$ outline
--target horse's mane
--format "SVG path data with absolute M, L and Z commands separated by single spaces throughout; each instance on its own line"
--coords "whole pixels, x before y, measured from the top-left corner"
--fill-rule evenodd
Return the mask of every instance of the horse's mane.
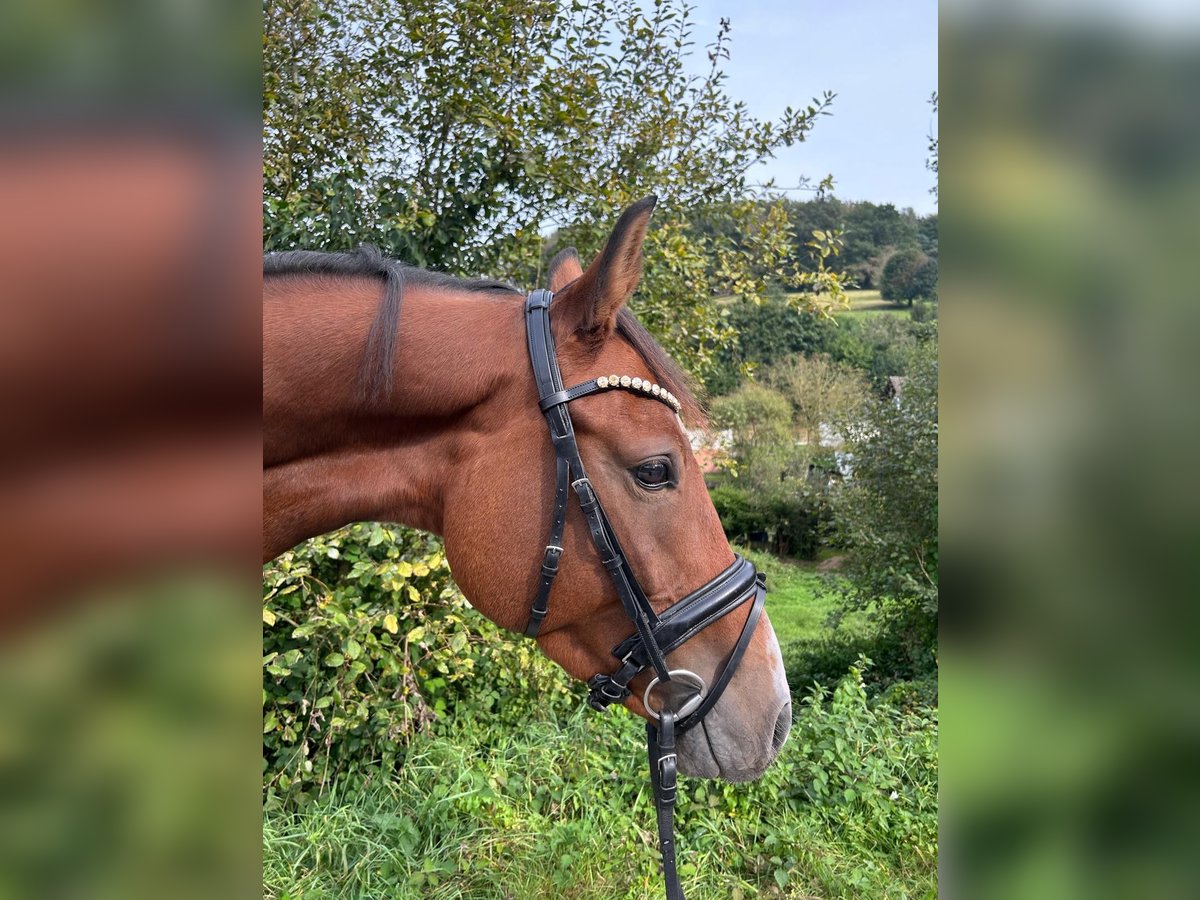
M 626 339 L 646 364 L 656 383 L 673 393 L 681 405 L 681 418 L 687 423 L 698 426 L 705 424 L 704 411 L 693 390 L 691 379 L 665 351 L 626 306 L 621 306 L 617 317 L 616 332 Z
M 384 294 L 368 334 L 365 353 L 360 370 L 360 390 L 364 400 L 371 401 L 386 397 L 392 388 L 393 358 L 405 283 L 412 283 L 424 286 L 473 292 L 515 294 L 520 293 L 516 288 L 498 281 L 461 279 L 441 273 L 421 269 L 387 258 L 374 246 L 363 245 L 351 252 L 330 253 L 302 250 L 274 252 L 264 255 L 263 270 L 264 278 L 274 276 L 328 276 L 381 278 L 385 284 Z
M 375 246 L 363 245 L 351 252 L 283 251 L 264 254 L 263 278 L 275 276 L 304 276 L 369 277 L 383 279 L 385 286 L 383 297 L 369 331 L 360 377 L 360 386 L 365 400 L 377 400 L 387 395 L 392 386 L 393 359 L 405 284 L 487 294 L 522 294 L 517 288 L 499 281 L 484 279 L 465 279 L 408 265 L 385 257 Z M 626 307 L 621 307 L 615 328 L 642 358 L 657 383 L 673 393 L 681 403 L 685 421 L 700 422 L 704 418 L 702 409 L 691 388 L 691 381 Z

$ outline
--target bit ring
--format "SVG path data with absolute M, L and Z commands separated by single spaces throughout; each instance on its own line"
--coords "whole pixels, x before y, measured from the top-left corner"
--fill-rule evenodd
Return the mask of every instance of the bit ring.
M 680 709 L 676 711 L 676 718 L 682 718 L 698 708 L 705 696 L 706 684 L 702 677 L 689 670 L 677 669 L 668 673 L 673 681 L 679 675 L 679 680 L 697 688 L 697 693 L 687 700 Z M 661 679 L 656 675 L 647 686 L 643 695 L 643 704 L 647 712 L 656 720 L 660 718 L 659 712 L 650 706 L 650 694 L 653 688 L 660 683 Z

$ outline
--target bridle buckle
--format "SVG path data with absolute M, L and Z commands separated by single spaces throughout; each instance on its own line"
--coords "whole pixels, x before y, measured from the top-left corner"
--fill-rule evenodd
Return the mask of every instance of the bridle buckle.
M 673 751 L 662 755 L 658 760 L 658 766 L 660 777 L 666 778 L 665 765 L 669 760 L 674 765 L 677 761 L 677 755 Z

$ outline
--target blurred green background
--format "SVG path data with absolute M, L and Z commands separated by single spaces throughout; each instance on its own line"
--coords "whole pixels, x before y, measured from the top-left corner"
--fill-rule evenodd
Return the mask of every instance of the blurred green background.
M 942 614 L 942 699 L 945 714 L 942 885 L 952 896 L 1058 898 L 1194 896 L 1198 879 L 1197 757 L 1200 716 L 1196 701 L 1198 485 L 1194 470 L 1200 406 L 1195 401 L 1200 185 L 1200 41 L 1194 7 L 1113 3 L 1093 12 L 1065 3 L 1044 8 L 946 4 L 941 21 L 942 287 L 955 301 L 943 312 L 941 528 L 949 588 Z

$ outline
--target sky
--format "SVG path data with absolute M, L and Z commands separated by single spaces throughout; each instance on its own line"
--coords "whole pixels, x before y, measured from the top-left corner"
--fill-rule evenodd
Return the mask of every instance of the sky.
M 695 0 L 695 65 L 698 71 L 707 65 L 705 46 L 713 41 L 720 16 L 731 19 L 731 57 L 725 64 L 729 96 L 746 102 L 752 115 L 775 120 L 787 105 L 800 109 L 828 89 L 837 93 L 830 116 L 821 118 L 804 143 L 780 150 L 777 158 L 754 170 L 752 182 L 773 177 L 780 186 L 795 186 L 803 175 L 816 182 L 830 173 L 835 177 L 835 195 L 843 199 L 888 202 L 923 214 L 936 211 L 936 197 L 928 192 L 935 179 L 926 168 L 928 136 L 937 123 L 927 99 L 937 87 L 937 0 L 836 0 L 818 3 L 811 0 Z M 798 190 L 787 195 L 800 200 L 812 194 Z

